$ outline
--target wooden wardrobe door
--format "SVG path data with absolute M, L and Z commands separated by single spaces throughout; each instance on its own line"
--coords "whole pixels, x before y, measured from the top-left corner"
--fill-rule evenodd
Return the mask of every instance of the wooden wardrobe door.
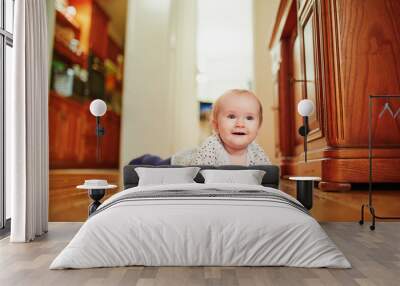
M 293 128 L 294 134 L 291 135 L 295 138 L 294 142 L 295 146 L 303 144 L 303 137 L 299 136 L 298 130 L 303 124 L 302 117 L 298 114 L 297 109 L 297 105 L 299 101 L 303 99 L 303 84 L 302 80 L 303 76 L 302 71 L 300 42 L 300 37 L 298 36 L 297 31 L 294 31 L 291 37 L 290 45 L 291 55 L 291 82 L 290 89 L 292 100 L 293 108 L 294 130 Z
M 299 28 L 301 43 L 302 64 L 303 98 L 311 99 L 315 104 L 316 108 L 314 113 L 309 118 L 309 122 L 311 131 L 309 139 L 314 140 L 323 136 L 322 128 L 323 124 L 322 109 L 323 111 L 323 96 L 321 91 L 320 72 L 320 61 L 319 38 L 319 32 L 317 10 L 315 1 L 308 1 L 300 17 L 300 23 Z

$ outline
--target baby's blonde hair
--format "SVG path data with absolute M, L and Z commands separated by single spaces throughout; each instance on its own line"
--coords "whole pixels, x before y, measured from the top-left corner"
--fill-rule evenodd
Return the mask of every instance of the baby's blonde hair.
M 259 106 L 259 126 L 261 126 L 263 119 L 263 112 L 262 105 L 260 101 L 254 93 L 248 90 L 244 89 L 230 89 L 232 90 L 228 90 L 221 95 L 215 102 L 213 106 L 211 114 L 210 121 L 212 123 L 217 120 L 218 113 L 220 109 L 221 102 L 223 97 L 225 97 L 229 95 L 250 96 L 254 97 L 257 101 Z

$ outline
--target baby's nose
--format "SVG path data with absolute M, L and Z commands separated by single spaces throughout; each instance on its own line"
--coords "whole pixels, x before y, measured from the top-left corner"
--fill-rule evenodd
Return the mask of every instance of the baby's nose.
M 243 126 L 244 124 L 244 120 L 242 118 L 238 118 L 236 121 L 236 126 Z

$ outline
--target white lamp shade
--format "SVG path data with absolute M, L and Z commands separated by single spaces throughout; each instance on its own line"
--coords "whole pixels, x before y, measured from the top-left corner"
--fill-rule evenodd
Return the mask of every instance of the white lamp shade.
M 309 99 L 302 99 L 298 104 L 297 109 L 299 114 L 303 117 L 310 116 L 314 111 L 315 107 L 313 101 Z
M 107 109 L 106 103 L 102 100 L 98 99 L 96 99 L 92 101 L 90 105 L 90 111 L 92 114 L 93 115 L 97 117 L 99 116 L 103 116 L 106 113 Z

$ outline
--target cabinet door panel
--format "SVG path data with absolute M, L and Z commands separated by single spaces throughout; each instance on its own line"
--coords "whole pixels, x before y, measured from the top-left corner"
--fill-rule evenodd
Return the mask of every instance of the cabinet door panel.
M 292 73 L 291 89 L 293 101 L 293 107 L 294 105 L 293 112 L 294 112 L 293 116 L 295 121 L 294 124 L 295 127 L 294 130 L 295 145 L 302 145 L 303 139 L 299 134 L 298 130 L 303 123 L 302 118 L 297 111 L 297 105 L 303 97 L 303 84 L 301 81 L 302 77 L 303 77 L 301 69 L 301 55 L 300 42 L 300 38 L 296 32 L 295 36 L 292 36 Z
M 377 1 L 373 0 L 355 1 L 338 0 L 331 3 L 337 20 L 336 27 L 340 36 L 338 47 L 340 53 L 337 58 L 340 76 L 341 90 L 343 97 L 344 131 L 344 139 L 341 145 L 350 146 L 368 146 L 368 123 L 369 95 L 389 95 L 400 94 L 400 1 Z M 375 147 L 384 146 L 393 142 L 400 143 L 400 124 L 399 115 L 395 118 L 388 113 L 379 116 L 387 100 L 374 100 L 372 117 L 373 123 L 373 138 Z M 400 105 L 393 97 L 389 102 L 395 113 Z
M 301 25 L 303 60 L 304 88 L 305 98 L 311 99 L 316 104 L 316 109 L 309 119 L 311 132 L 320 133 L 322 124 L 321 112 L 322 104 L 322 93 L 317 89 L 320 85 L 319 76 L 319 66 L 318 61 L 319 57 L 318 40 L 318 24 L 316 14 L 315 2 L 311 7 Z
M 89 106 L 90 102 L 83 103 L 51 93 L 49 105 L 49 135 L 50 169 L 61 168 L 118 168 L 119 162 L 119 148 L 120 116 L 109 110 L 101 119 L 101 125 L 105 127 L 106 132 L 105 136 L 101 139 L 100 151 L 101 153 L 100 160 L 97 160 L 96 153 L 96 121 L 89 111 Z
M 109 20 L 107 14 L 94 2 L 93 4 L 91 28 L 89 46 L 93 53 L 100 58 L 104 60 L 106 59 L 107 55 L 108 31 L 108 22 Z
M 304 78 L 305 82 L 304 87 L 305 85 L 305 92 L 306 98 L 310 99 L 315 103 L 317 102 L 316 98 L 315 79 L 315 71 L 314 50 L 315 50 L 313 38 L 314 34 L 313 24 L 313 20 L 314 16 L 312 14 L 304 26 L 303 30 L 304 50 L 304 64 L 305 76 Z M 314 112 L 309 119 L 312 129 L 318 128 L 319 126 L 317 119 L 316 112 Z

